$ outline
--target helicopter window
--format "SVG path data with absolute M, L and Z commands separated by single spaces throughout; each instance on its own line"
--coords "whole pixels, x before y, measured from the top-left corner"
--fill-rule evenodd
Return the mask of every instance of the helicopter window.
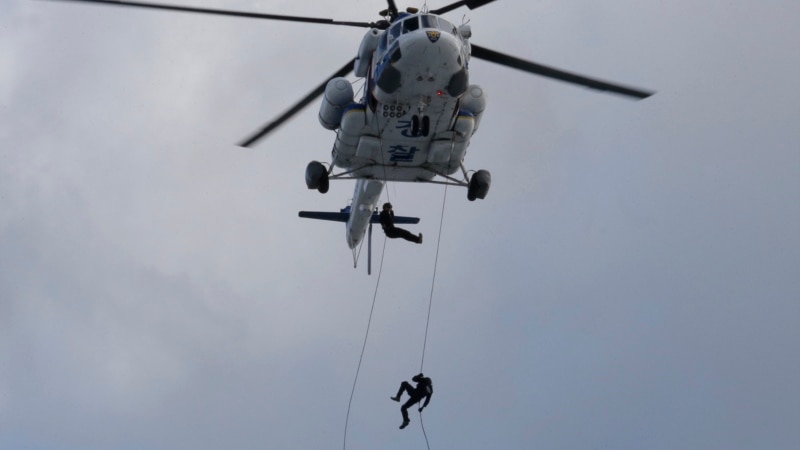
M 389 32 L 393 38 L 397 38 L 401 33 L 402 27 L 402 22 L 397 22 L 390 28 Z
M 440 28 L 439 25 L 439 20 L 435 17 L 437 16 L 420 16 L 420 19 L 422 19 L 422 28 Z
M 438 17 L 439 27 L 441 30 L 446 31 L 454 35 L 458 35 L 457 28 L 453 24 L 446 20 L 441 17 Z
M 416 16 L 412 16 L 404 21 L 403 24 L 403 33 L 405 33 L 417 30 L 419 27 L 419 22 Z
M 382 52 L 387 48 L 387 42 L 388 32 L 383 32 L 381 37 L 380 40 L 378 48 L 379 51 Z

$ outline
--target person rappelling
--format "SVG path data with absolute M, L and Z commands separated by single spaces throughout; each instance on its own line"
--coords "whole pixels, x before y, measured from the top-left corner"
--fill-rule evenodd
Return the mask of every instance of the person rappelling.
M 407 412 L 408 408 L 418 403 L 424 398 L 424 402 L 418 411 L 421 412 L 429 404 L 433 391 L 431 379 L 420 373 L 412 377 L 412 381 L 416 382 L 416 388 L 406 381 L 402 382 L 396 396 L 390 397 L 392 401 L 400 402 L 401 397 L 404 392 L 408 393 L 410 398 L 401 406 L 401 411 L 403 418 L 403 422 L 399 428 L 404 429 L 410 422 Z
M 408 241 L 421 244 L 423 237 L 421 233 L 417 236 L 405 229 L 394 226 L 394 214 L 391 203 L 388 202 L 383 204 L 383 209 L 380 214 L 380 222 L 387 238 L 402 238 Z

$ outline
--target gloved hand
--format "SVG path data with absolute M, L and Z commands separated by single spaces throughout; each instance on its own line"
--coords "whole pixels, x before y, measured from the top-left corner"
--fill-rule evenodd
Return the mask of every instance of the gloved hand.
M 423 411 L 424 407 L 420 407 L 418 411 L 421 412 Z

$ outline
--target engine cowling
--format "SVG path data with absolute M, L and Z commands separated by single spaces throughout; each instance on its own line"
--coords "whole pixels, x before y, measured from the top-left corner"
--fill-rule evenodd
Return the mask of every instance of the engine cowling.
M 473 116 L 475 121 L 473 131 L 477 131 L 483 113 L 486 107 L 487 99 L 485 92 L 479 85 L 470 85 L 467 89 L 461 100 L 460 108 L 471 113 Z
M 362 78 L 367 76 L 373 52 L 377 49 L 380 39 L 380 37 L 384 31 L 380 31 L 376 29 L 372 29 L 365 34 L 360 45 L 357 57 L 354 64 L 354 73 L 356 77 Z
M 320 122 L 323 127 L 330 130 L 334 130 L 339 127 L 346 107 L 353 102 L 354 94 L 352 86 L 348 80 L 342 77 L 338 77 L 330 80 L 327 84 L 320 108 L 319 117 Z

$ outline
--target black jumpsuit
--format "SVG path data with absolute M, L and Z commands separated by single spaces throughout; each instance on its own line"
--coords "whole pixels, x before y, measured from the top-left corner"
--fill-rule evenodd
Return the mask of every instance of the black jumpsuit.
M 423 408 L 427 406 L 430 401 L 433 391 L 431 378 L 416 376 L 411 379 L 416 382 L 417 386 L 413 387 L 409 382 L 403 381 L 395 398 L 399 400 L 402 394 L 406 392 L 410 397 L 408 401 L 402 405 L 401 410 L 404 422 L 408 423 L 409 419 L 407 409 L 424 399 L 425 400 L 421 407 Z
M 407 230 L 395 226 L 393 217 L 394 215 L 393 211 L 384 209 L 380 214 L 380 222 L 385 233 L 388 238 L 402 238 L 408 241 L 419 243 L 420 238 Z

